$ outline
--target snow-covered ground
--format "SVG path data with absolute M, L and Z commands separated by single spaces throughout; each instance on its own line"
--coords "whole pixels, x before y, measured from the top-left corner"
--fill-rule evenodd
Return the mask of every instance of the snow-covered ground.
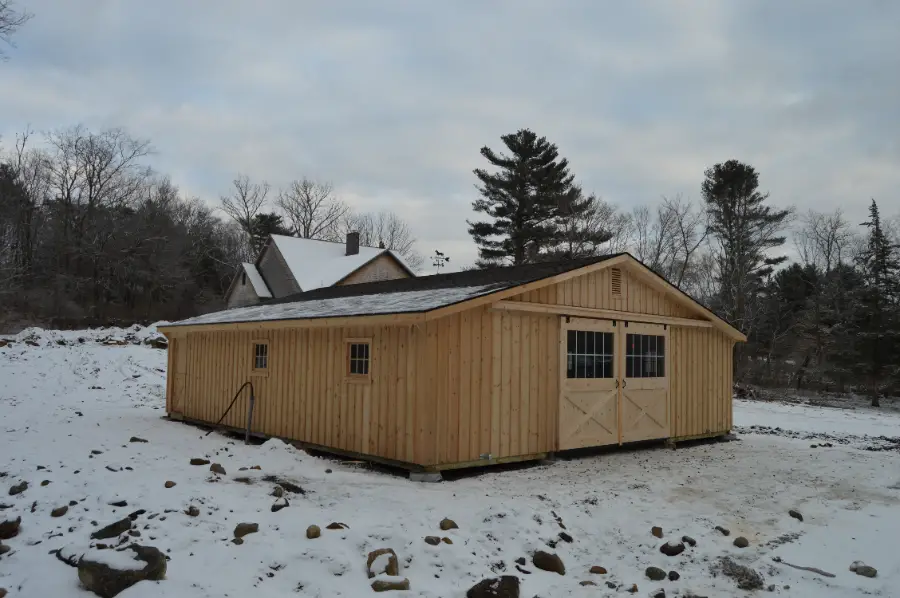
M 865 449 L 866 436 L 900 436 L 900 417 L 863 409 L 853 411 L 755 402 L 736 402 L 735 422 L 741 427 L 740 441 L 618 451 L 467 476 L 438 484 L 415 483 L 395 475 L 309 455 L 277 441 L 249 447 L 232 438 L 164 420 L 165 352 L 142 344 L 102 345 L 97 338 L 124 339 L 127 331 L 49 333 L 29 330 L 18 335 L 21 342 L 0 349 L 0 503 L 0 521 L 22 516 L 20 535 L 4 542 L 13 550 L 0 557 L 0 585 L 12 598 L 90 596 L 78 586 L 77 573 L 50 553 L 55 550 L 88 551 L 92 532 L 141 508 L 147 512 L 135 516 L 136 542 L 159 548 L 170 557 L 165 581 L 143 581 L 122 593 L 122 597 L 371 596 L 365 565 L 369 551 L 392 547 L 411 586 L 409 596 L 462 597 L 475 582 L 504 573 L 522 578 L 522 597 L 616 596 L 637 583 L 639 596 L 652 596 L 662 587 L 666 596 L 745 596 L 732 579 L 711 573 L 710 566 L 725 555 L 760 572 L 777 595 L 805 597 L 900 596 L 900 451 Z M 812 448 L 810 439 L 754 432 L 752 425 L 855 440 Z M 566 576 L 534 569 L 529 556 L 537 549 L 557 553 L 566 565 Z M 286 492 L 290 506 L 275 513 L 269 475 L 298 484 L 305 494 Z M 661 555 L 659 545 L 687 534 L 698 542 L 676 557 Z M 649 565 L 680 573 L 678 581 L 650 581 L 643 572 Z M 230 541 L 239 522 L 257 522 L 260 529 L 238 545 Z M 864 578 L 847 569 L 857 559 L 879 569 L 876 579 Z M 188 462 L 198 456 L 221 464 L 227 472 L 223 477 Z M 784 562 L 833 572 L 833 578 L 789 567 Z M 442 532 L 438 525 L 445 516 L 456 521 L 460 529 Z M 322 537 L 308 540 L 305 532 L 311 523 L 322 527 Z M 130 331 L 136 343 L 153 336 L 153 330 Z M 425 544 L 429 535 L 448 536 L 454 543 Z M 6 489 L 23 480 L 29 488 L 10 497 Z M 50 510 L 74 502 L 63 517 L 51 518 Z M 739 535 L 749 539 L 749 547 L 741 549 L 731 543 Z M 345 522 L 349 529 L 325 530 L 330 522 Z M 789 508 L 803 512 L 803 523 L 788 516 Z M 651 526 L 662 526 L 664 539 L 651 536 Z M 607 575 L 589 574 L 592 565 L 607 568 Z M 573 542 L 560 541 L 561 521 Z M 519 557 L 526 558 L 525 574 L 515 568 Z M 193 505 L 200 511 L 195 518 L 183 512 Z M 730 537 L 715 531 L 715 525 L 729 528 Z M 128 442 L 133 435 L 149 442 Z M 123 499 L 127 507 L 109 506 Z

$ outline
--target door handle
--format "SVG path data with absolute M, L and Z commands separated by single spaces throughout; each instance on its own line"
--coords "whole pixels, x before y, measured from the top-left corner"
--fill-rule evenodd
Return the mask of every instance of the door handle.
M 617 378 L 615 381 L 615 386 L 618 390 L 619 386 L 619 381 Z
M 624 389 L 627 385 L 627 380 L 625 379 L 624 378 L 622 382 L 622 386 Z

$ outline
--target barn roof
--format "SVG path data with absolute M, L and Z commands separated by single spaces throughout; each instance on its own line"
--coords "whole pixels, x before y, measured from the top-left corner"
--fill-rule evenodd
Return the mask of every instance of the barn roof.
M 548 262 L 468 271 L 340 286 L 324 287 L 250 307 L 238 308 L 202 315 L 173 323 L 169 326 L 179 326 L 358 316 L 426 312 L 557 275 L 610 259 L 621 253 L 583 259 Z

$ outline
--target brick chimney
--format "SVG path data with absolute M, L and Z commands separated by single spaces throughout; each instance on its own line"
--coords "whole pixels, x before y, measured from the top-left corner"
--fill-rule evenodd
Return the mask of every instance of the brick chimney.
M 360 240 L 359 232 L 355 231 L 347 232 L 346 239 L 346 251 L 345 255 L 349 256 L 352 255 L 357 255 L 359 252 L 359 238 Z

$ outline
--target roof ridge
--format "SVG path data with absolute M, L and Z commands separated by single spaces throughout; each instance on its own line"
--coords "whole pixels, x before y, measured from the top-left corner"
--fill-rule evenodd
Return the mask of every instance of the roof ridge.
M 295 240 L 308 241 L 345 245 L 347 241 L 334 241 L 323 239 L 318 239 L 307 237 L 299 237 L 290 235 L 270 234 L 271 237 L 278 237 Z M 377 247 L 365 245 L 359 245 L 360 248 L 373 249 L 384 251 L 393 251 L 385 247 Z

